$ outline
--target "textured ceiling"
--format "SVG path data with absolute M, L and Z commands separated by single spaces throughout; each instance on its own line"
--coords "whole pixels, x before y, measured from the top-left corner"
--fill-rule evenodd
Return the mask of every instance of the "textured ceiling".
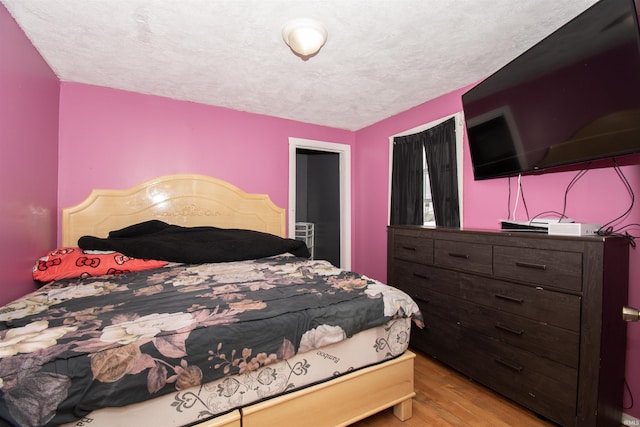
M 79 0 L 1 0 L 53 70 L 61 80 L 103 86 L 213 105 L 349 130 L 357 130 L 487 76 L 597 1 L 594 0 Z M 317 56 L 305 61 L 294 55 L 282 40 L 281 29 L 292 18 L 315 18 L 324 23 L 328 31 L 328 41 Z

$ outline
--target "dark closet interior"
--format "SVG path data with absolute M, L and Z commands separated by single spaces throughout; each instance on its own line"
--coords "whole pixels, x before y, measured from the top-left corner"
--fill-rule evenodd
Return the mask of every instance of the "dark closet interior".
M 339 267 L 340 261 L 340 180 L 339 153 L 302 149 L 296 149 L 296 223 L 312 223 L 314 231 L 313 254 L 315 259 L 324 259 Z

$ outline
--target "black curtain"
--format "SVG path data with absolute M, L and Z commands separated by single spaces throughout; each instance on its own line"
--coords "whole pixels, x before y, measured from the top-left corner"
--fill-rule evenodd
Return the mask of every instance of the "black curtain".
M 423 160 L 424 134 L 415 134 L 394 138 L 393 147 L 390 224 L 395 225 L 423 225 Z
M 426 135 L 424 148 L 425 149 L 435 217 L 436 225 L 448 227 L 460 227 L 460 222 L 457 171 L 455 119 L 451 118 L 440 124 L 425 131 Z
M 425 131 L 415 134 L 394 138 L 393 147 L 390 225 L 410 224 L 419 225 L 423 224 L 423 152 L 426 156 L 434 211 L 437 226 L 452 227 L 460 227 L 457 169 L 455 118 L 451 118 Z

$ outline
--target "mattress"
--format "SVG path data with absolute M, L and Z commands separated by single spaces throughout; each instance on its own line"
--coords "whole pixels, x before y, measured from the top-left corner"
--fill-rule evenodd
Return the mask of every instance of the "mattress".
M 363 331 L 344 341 L 296 355 L 289 359 L 236 376 L 222 379 L 143 402 L 122 407 L 100 409 L 73 423 L 64 424 L 63 427 L 112 427 L 136 425 L 152 425 L 156 427 L 173 427 L 193 424 L 241 407 L 325 381 L 361 368 L 383 362 L 402 354 L 408 347 L 411 322 L 407 317 L 390 321 L 385 325 Z
M 0 419 L 15 425 L 56 425 L 72 422 L 105 407 L 121 407 L 168 395 L 173 409 L 200 406 L 199 417 L 211 416 L 256 400 L 327 378 L 325 371 L 299 377 L 296 372 L 310 370 L 305 361 L 316 355 L 316 365 L 328 364 L 335 375 L 380 361 L 378 352 L 392 358 L 390 337 L 375 338 L 376 357 L 356 363 L 344 353 L 338 356 L 319 350 L 396 319 L 411 318 L 420 325 L 422 317 L 416 304 L 405 293 L 359 274 L 335 268 L 329 262 L 286 256 L 278 256 L 246 261 L 181 265 L 128 273 L 56 281 L 27 296 L 0 309 Z M 394 335 L 394 343 L 409 340 L 406 331 Z M 333 366 L 335 360 L 349 361 L 344 367 Z M 245 383 L 239 382 L 237 374 L 247 374 Z M 367 351 L 352 349 L 354 358 Z M 291 383 L 281 383 L 286 371 Z M 214 393 L 226 399 L 211 399 Z

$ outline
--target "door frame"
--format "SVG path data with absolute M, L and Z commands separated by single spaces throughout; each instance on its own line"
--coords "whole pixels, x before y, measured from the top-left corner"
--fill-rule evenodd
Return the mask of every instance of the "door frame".
M 290 238 L 295 238 L 296 206 L 296 174 L 297 166 L 296 153 L 297 149 L 304 149 L 316 151 L 335 153 L 339 154 L 340 192 L 340 268 L 347 270 L 351 270 L 351 161 L 350 146 L 345 144 L 336 143 L 289 137 L 289 184 L 288 217 L 288 234 Z

